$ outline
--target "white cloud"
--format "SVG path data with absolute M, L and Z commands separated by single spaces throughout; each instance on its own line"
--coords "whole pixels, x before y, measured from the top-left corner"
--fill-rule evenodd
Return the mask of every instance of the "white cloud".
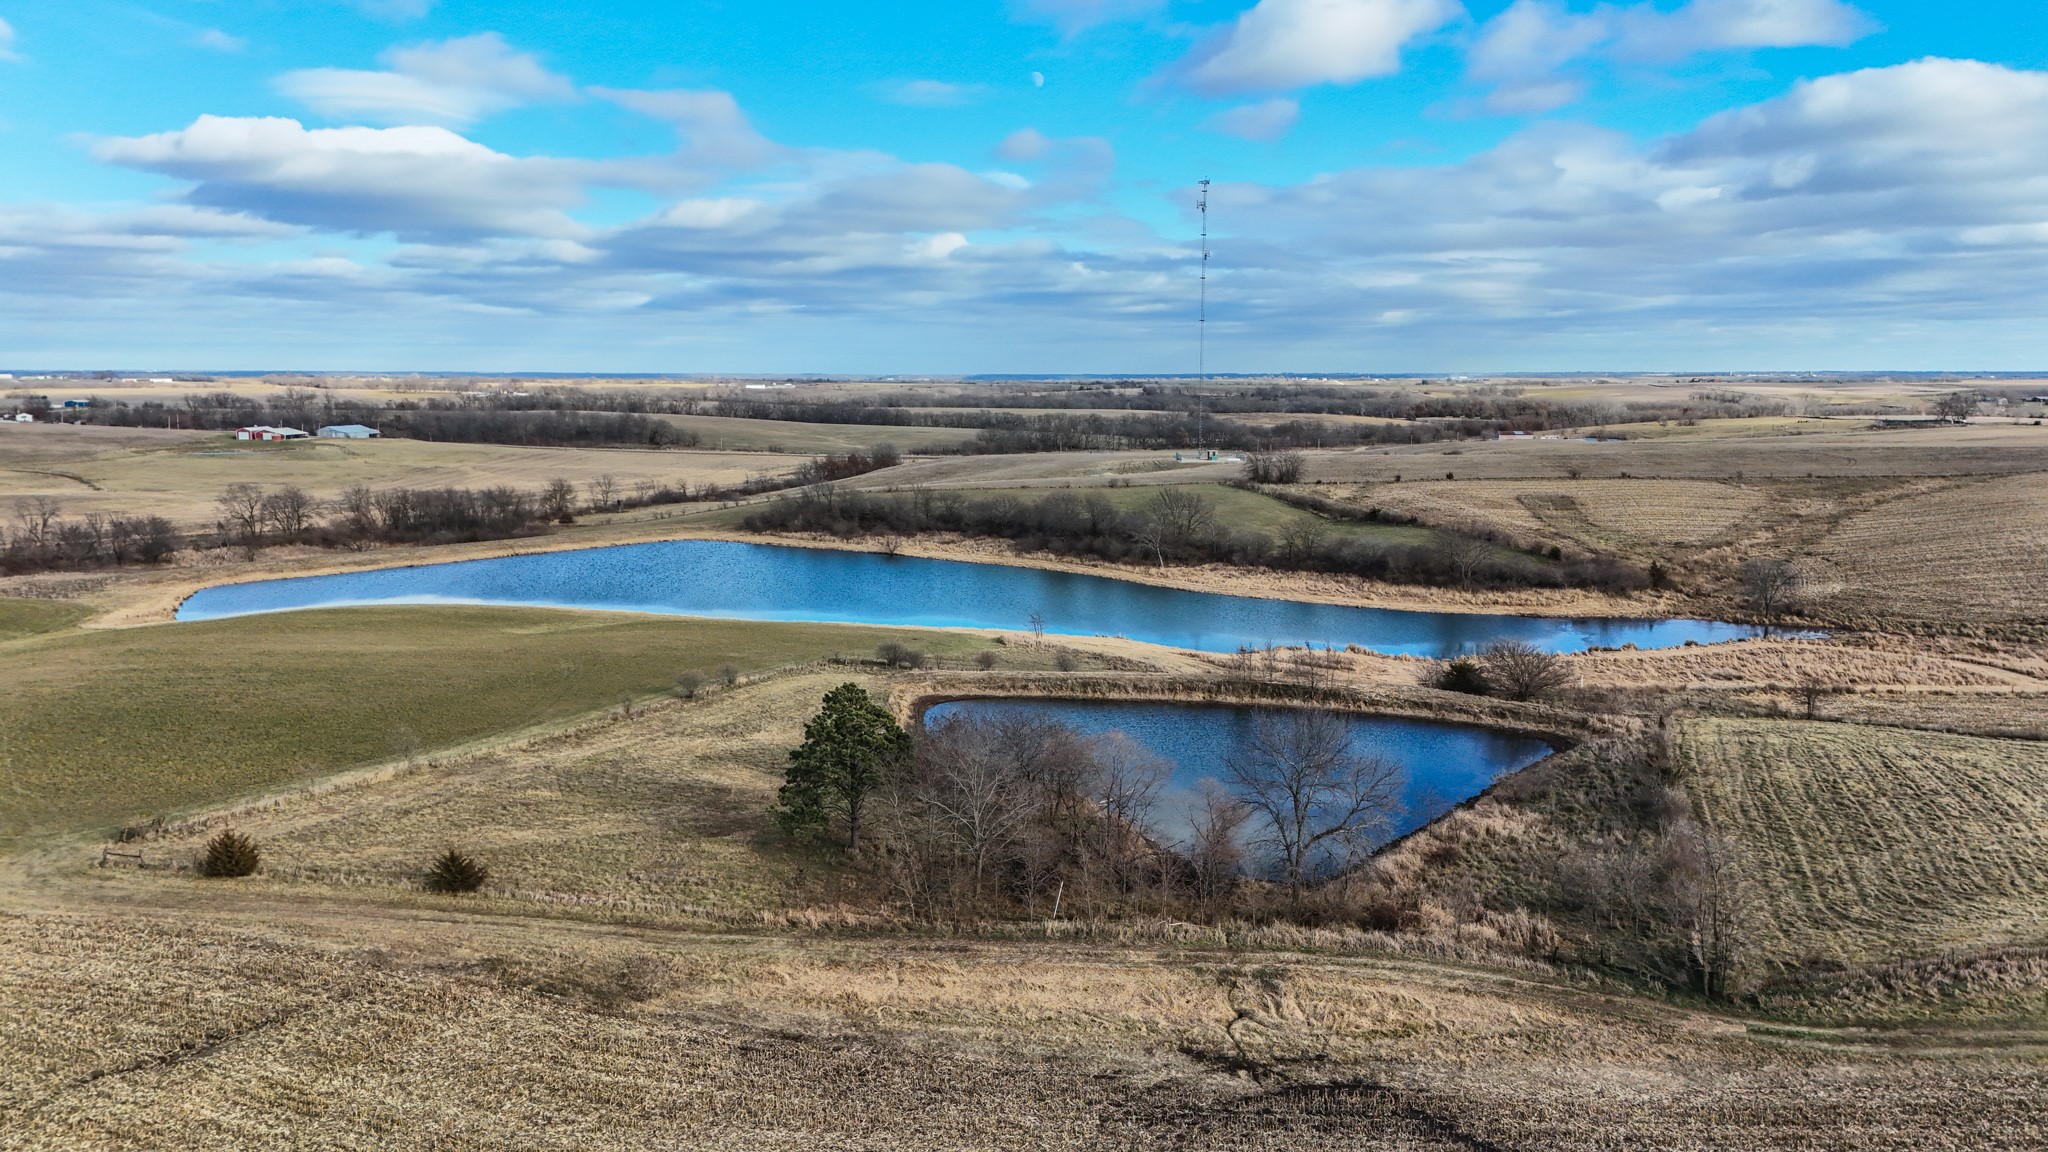
M 246 41 L 242 38 L 218 29 L 204 29 L 195 35 L 192 41 L 194 45 L 214 51 L 231 54 L 242 52 L 246 47 Z
M 1643 55 L 1676 57 L 1707 50 L 1728 49 L 1847 45 L 1877 29 L 1872 18 L 1841 0 L 1694 0 L 1667 14 L 1646 3 L 1619 12 L 1617 19 L 1623 50 Z
M 1230 109 L 1211 117 L 1204 125 L 1209 129 L 1253 141 L 1271 141 L 1284 137 L 1299 120 L 1299 107 L 1296 101 L 1286 98 L 1275 98 Z
M 1272 323 L 1299 324 L 1293 317 L 1407 311 L 1409 325 L 1499 335 L 1522 327 L 1546 335 L 1640 334 L 1657 328 L 1770 326 L 1791 320 L 1850 323 L 1894 316 L 1929 322 L 2017 317 L 2033 306 L 2032 270 L 2048 252 L 2047 236 L 2026 229 L 2048 219 L 2048 155 L 2030 143 L 2048 136 L 2048 75 L 1968 61 L 1927 60 L 1804 82 L 1778 99 L 1718 116 L 1646 150 L 1617 135 L 1562 125 L 1542 126 L 1466 163 L 1436 168 L 1357 170 L 1290 188 L 1226 187 L 1217 193 L 1234 217 L 1265 220 L 1266 268 L 1239 273 L 1260 294 L 1279 292 L 1288 281 L 1319 286 L 1292 292 Z M 2007 246 L 1987 251 L 1971 245 L 1985 235 L 2001 236 Z
M 788 150 L 759 134 L 731 94 L 716 90 L 623 90 L 598 87 L 590 89 L 592 94 L 645 116 L 670 123 L 685 142 L 685 158 L 694 163 L 727 168 L 755 168 L 788 157 Z
M 1605 13 L 1577 15 L 1542 0 L 1517 0 L 1507 9 L 1486 24 L 1468 55 L 1468 74 L 1475 80 L 1495 86 L 1487 102 L 1496 111 L 1529 113 L 1546 111 L 1577 99 L 1581 86 L 1576 80 L 1557 78 L 1556 71 L 1612 37 L 1611 22 Z
M 1032 22 L 1052 23 L 1068 36 L 1095 26 L 1145 16 L 1164 8 L 1167 0 L 1013 0 L 1013 10 L 1019 19 Z
M 952 107 L 967 103 L 981 93 L 978 86 L 928 79 L 917 79 L 885 85 L 881 90 L 883 98 L 898 104 L 917 107 Z
M 1349 84 L 1373 76 L 1388 75 L 1399 71 L 1401 49 L 1412 40 L 1441 27 L 1463 12 L 1456 0 L 1260 0 L 1257 5 L 1240 15 L 1235 24 L 1200 47 L 1183 65 L 1183 76 L 1192 87 L 1209 94 L 1288 90 L 1326 83 Z
M 494 31 L 461 38 L 389 50 L 381 56 L 389 71 L 314 68 L 288 72 L 276 79 L 277 90 L 324 115 L 337 118 L 359 118 L 382 124 L 429 124 L 461 127 L 485 116 L 532 103 L 574 100 L 576 88 L 565 78 L 546 70 L 532 54 L 515 51 Z
M 14 50 L 16 35 L 10 24 L 4 19 L 0 19 L 0 61 L 16 62 L 23 58 Z
M 148 296 L 148 307 L 116 309 L 127 326 L 170 317 L 212 335 L 293 314 L 346 354 L 340 333 L 418 325 L 426 348 L 592 350 L 592 362 L 686 332 L 742 333 L 755 369 L 822 349 L 824 367 L 847 368 L 845 335 L 870 341 L 870 362 L 894 370 L 938 347 L 967 369 L 1037 347 L 1003 342 L 1049 318 L 1067 352 L 1092 339 L 1138 370 L 1180 354 L 1192 251 L 1105 207 L 1099 183 L 1062 178 L 1062 166 L 1107 165 L 1106 145 L 1018 134 L 1016 150 L 1046 163 L 1030 184 L 941 164 L 905 164 L 878 153 L 797 153 L 769 179 L 741 173 L 616 228 L 576 224 L 570 213 L 606 165 L 505 156 L 438 127 L 307 129 L 293 122 L 205 118 L 178 132 L 102 143 L 102 158 L 193 183 L 174 202 L 115 216 L 0 206 L 0 290 L 21 331 L 91 333 L 108 300 Z M 1313 357 L 1336 366 L 1404 353 L 1410 362 L 1487 359 L 1498 365 L 1740 356 L 1802 363 L 1847 354 L 1901 324 L 1929 334 L 1919 357 L 2036 347 L 2039 271 L 2048 243 L 2048 73 L 1933 59 L 1822 78 L 1649 145 L 1581 126 L 1541 124 L 1466 162 L 1401 168 L 1380 164 L 1283 186 L 1217 185 L 1214 199 L 1229 228 L 1213 289 L 1222 301 L 1214 337 L 1248 360 Z M 633 93 L 683 119 L 753 132 L 723 93 Z M 395 234 L 410 244 L 396 254 L 333 253 L 330 233 Z M 233 261 L 205 255 L 224 243 L 244 246 Z
M 1571 66 L 1598 55 L 1668 60 L 1704 52 L 1803 46 L 1845 46 L 1876 28 L 1873 20 L 1841 0 L 1694 0 L 1667 12 L 1648 2 L 1617 8 L 1603 4 L 1586 13 L 1573 12 L 1553 0 L 1518 0 L 1482 27 L 1468 54 L 1468 77 L 1491 88 L 1485 105 L 1496 112 L 1526 114 L 1547 111 L 1576 100 L 1585 88 L 1583 79 L 1570 73 Z
M 189 204 L 336 232 L 432 238 L 498 234 L 564 236 L 584 231 L 564 211 L 581 202 L 583 167 L 572 162 L 506 156 L 440 127 L 306 129 L 292 119 L 201 116 L 185 129 L 140 137 L 107 139 L 94 152 L 103 161 L 194 182 L 183 198 Z
M 1011 133 L 1002 140 L 997 148 L 997 155 L 1004 159 L 1019 161 L 1030 161 L 1042 158 L 1052 150 L 1055 142 L 1035 128 L 1024 128 Z

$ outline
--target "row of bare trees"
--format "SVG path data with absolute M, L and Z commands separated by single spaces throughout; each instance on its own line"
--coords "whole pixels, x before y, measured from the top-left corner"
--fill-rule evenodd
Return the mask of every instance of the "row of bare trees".
M 72 518 L 64 517 L 61 502 L 47 497 L 31 497 L 15 501 L 12 518 L 0 531 L 0 571 L 10 575 L 42 571 L 91 569 L 130 564 L 158 564 L 171 559 L 181 543 L 169 520 L 156 516 L 129 517 L 95 512 Z
M 1298 908 L 1310 886 L 1355 866 L 1385 839 L 1402 810 L 1403 774 L 1390 760 L 1357 751 L 1348 719 L 1323 710 L 1275 709 L 1258 712 L 1227 756 L 1224 776 L 1191 800 L 1169 784 L 1173 767 L 1121 734 L 1090 738 L 1042 713 L 957 714 L 907 733 L 858 686 L 848 684 L 829 693 L 791 761 L 776 814 L 792 833 L 839 838 L 913 915 L 936 919 L 1008 911 L 1060 914 L 1133 912 L 1214 918 L 1242 911 L 1242 881 L 1256 876 L 1272 883 L 1261 889 Z

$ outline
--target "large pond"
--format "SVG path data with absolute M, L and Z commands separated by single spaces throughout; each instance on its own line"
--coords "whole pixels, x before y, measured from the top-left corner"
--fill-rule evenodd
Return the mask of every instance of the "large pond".
M 1186 836 L 1190 812 L 1204 780 L 1227 781 L 1226 760 L 1254 723 L 1255 709 L 1222 705 L 1008 699 L 951 701 L 932 706 L 925 715 L 927 725 L 961 714 L 986 718 L 1021 715 L 1047 716 L 1092 737 L 1120 732 L 1174 766 L 1173 775 L 1161 799 L 1159 821 L 1168 840 Z M 1349 716 L 1353 752 L 1385 757 L 1405 773 L 1402 810 L 1386 833 L 1395 837 L 1417 829 L 1456 804 L 1481 793 L 1502 775 L 1518 770 L 1552 753 L 1553 748 L 1540 739 L 1463 725 L 1371 716 Z
M 201 590 L 182 603 L 176 618 L 189 621 L 285 610 L 380 604 L 487 604 L 619 610 L 727 618 L 1022 630 L 1038 615 L 1049 634 L 1118 635 L 1156 644 L 1216 652 L 1269 645 L 1361 646 L 1386 653 L 1438 656 L 1473 651 L 1495 640 L 1513 637 L 1559 653 L 1595 646 L 1657 648 L 1732 640 L 1757 633 L 1747 626 L 1696 620 L 1572 619 L 1373 609 L 1186 591 L 1109 578 L 1021 567 L 890 556 L 873 553 L 714 541 L 672 541 L 222 585 Z

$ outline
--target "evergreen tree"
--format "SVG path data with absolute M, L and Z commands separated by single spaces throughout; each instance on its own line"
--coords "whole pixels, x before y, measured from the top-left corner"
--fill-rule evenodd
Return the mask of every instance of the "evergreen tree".
M 824 830 L 835 815 L 846 822 L 849 851 L 858 850 L 862 813 L 867 800 L 877 790 L 890 763 L 907 751 L 911 740 L 890 714 L 856 684 L 846 683 L 826 693 L 821 709 L 805 726 L 803 744 L 793 751 L 775 811 L 778 822 L 791 833 Z

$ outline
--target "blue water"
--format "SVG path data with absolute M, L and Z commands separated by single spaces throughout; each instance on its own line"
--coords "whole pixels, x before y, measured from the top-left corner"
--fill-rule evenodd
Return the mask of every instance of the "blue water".
M 989 718 L 1023 714 L 1048 716 L 1092 737 L 1118 731 L 1175 766 L 1160 806 L 1160 829 L 1170 840 L 1186 836 L 1191 808 L 1205 779 L 1227 782 L 1225 763 L 1232 749 L 1249 730 L 1256 710 L 1242 707 L 1197 704 L 1036 700 L 971 700 L 940 703 L 926 712 L 927 725 L 961 714 Z M 1404 770 L 1403 809 L 1385 833 L 1390 838 L 1408 833 L 1489 787 L 1500 775 L 1521 769 L 1554 751 L 1541 739 L 1461 725 L 1382 717 L 1351 716 L 1353 752 L 1386 757 Z
M 1050 634 L 1119 635 L 1151 643 L 1215 652 L 1268 645 L 1359 645 L 1384 653 L 1441 656 L 1476 650 L 1497 639 L 1515 638 L 1558 653 L 1631 643 L 1645 649 L 1724 641 L 1757 634 L 1751 627 L 1697 620 L 1566 619 L 1371 609 L 1185 591 L 1096 576 L 1008 566 L 721 541 L 674 541 L 222 585 L 200 590 L 181 604 L 176 618 L 191 621 L 284 610 L 378 604 L 486 604 L 621 610 L 725 618 L 1023 630 L 1036 612 Z

